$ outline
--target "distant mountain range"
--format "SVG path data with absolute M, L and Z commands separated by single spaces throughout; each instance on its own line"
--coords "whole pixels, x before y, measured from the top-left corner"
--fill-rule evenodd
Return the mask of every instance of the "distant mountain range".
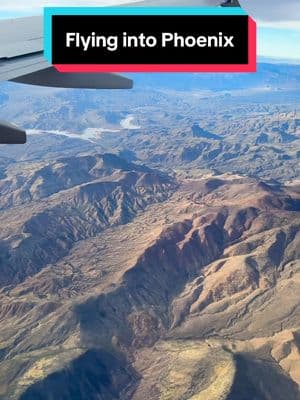
M 151 86 L 156 88 L 163 87 L 173 90 L 193 90 L 197 89 L 218 91 L 265 87 L 280 89 L 300 89 L 300 65 L 265 63 L 259 63 L 257 73 L 231 74 L 205 74 L 201 73 L 187 74 L 133 74 L 132 76 L 135 82 L 135 87 L 138 88 L 144 86 Z
M 292 65 L 299 65 L 300 63 L 300 58 L 282 58 L 266 56 L 258 56 L 258 61 L 259 63 L 278 64 L 282 64 L 287 65 L 285 64 Z

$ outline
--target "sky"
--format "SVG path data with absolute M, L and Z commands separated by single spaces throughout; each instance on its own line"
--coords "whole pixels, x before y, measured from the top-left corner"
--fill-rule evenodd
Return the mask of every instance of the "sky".
M 300 0 L 240 0 L 241 4 L 258 23 L 258 54 L 263 56 L 288 59 L 300 59 Z M 100 6 L 118 4 L 129 2 L 131 0 L 1 0 L 0 7 L 0 18 L 28 15 L 34 15 L 42 13 L 42 8 L 45 6 L 57 5 L 55 6 Z M 167 3 L 175 3 L 181 5 L 208 5 L 212 6 L 216 5 L 217 0 L 163 0 L 158 1 L 159 5 L 167 5 Z M 154 0 L 144 0 L 145 6 L 148 1 Z

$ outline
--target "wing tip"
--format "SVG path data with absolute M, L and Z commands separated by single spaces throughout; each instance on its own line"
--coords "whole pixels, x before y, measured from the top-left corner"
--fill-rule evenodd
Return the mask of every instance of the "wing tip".
M 110 73 L 100 73 L 70 72 L 59 72 L 52 66 L 21 76 L 19 76 L 11 80 L 13 82 L 33 85 L 49 87 L 71 88 L 90 89 L 133 89 L 133 80 L 121 75 Z
M 0 121 L 0 144 L 25 144 L 27 141 L 26 132 L 16 126 L 5 121 Z

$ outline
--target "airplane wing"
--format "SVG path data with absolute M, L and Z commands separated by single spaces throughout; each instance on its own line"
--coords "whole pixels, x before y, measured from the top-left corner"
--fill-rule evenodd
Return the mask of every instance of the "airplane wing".
M 133 84 L 132 80 L 116 74 L 105 73 L 93 74 L 77 73 L 60 73 L 47 63 L 43 56 L 43 17 L 37 16 L 4 20 L 0 20 L 0 80 L 8 80 L 16 82 L 36 85 L 56 87 L 75 88 L 106 89 L 128 89 L 132 88 Z
M 4 20 L 0 20 L 0 81 L 11 81 L 21 83 L 44 86 L 70 88 L 109 89 L 128 89 L 132 88 L 133 84 L 132 80 L 116 74 L 106 73 L 93 74 L 79 73 L 59 73 L 55 68 L 48 64 L 43 55 L 43 17 L 28 17 Z M 26 142 L 26 132 L 16 126 L 5 121 L 0 121 L 0 144 L 21 144 Z
M 15 82 L 45 86 L 75 88 L 116 89 L 127 89 L 132 88 L 133 82 L 129 79 L 120 75 L 104 73 L 98 74 L 87 74 L 59 73 L 47 63 L 43 56 L 43 16 L 32 17 L 19 18 L 4 20 L 0 20 L 0 80 L 12 80 Z M 153 0 L 135 1 L 128 0 L 128 3 L 121 5 L 136 6 L 182 6 L 182 0 Z M 185 2 L 185 6 L 215 6 L 220 4 L 221 0 L 189 0 Z

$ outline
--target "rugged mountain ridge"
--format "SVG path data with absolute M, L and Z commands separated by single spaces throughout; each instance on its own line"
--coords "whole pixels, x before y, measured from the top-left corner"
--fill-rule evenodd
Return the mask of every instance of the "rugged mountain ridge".
M 66 253 L 62 253 L 36 270 L 28 269 L 29 262 L 40 247 L 38 239 L 10 248 L 24 263 L 24 277 L 3 285 L 0 297 L 1 338 L 0 397 L 11 399 L 51 399 L 61 393 L 67 399 L 73 399 L 76 392 L 79 398 L 112 399 L 149 399 L 149 392 L 152 399 L 253 399 L 278 398 L 279 387 L 284 387 L 285 399 L 297 400 L 299 378 L 297 353 L 299 325 L 299 210 L 300 191 L 298 186 L 271 186 L 253 179 L 229 175 L 210 176 L 191 179 L 181 178 L 176 181 L 152 171 L 125 171 L 113 168 L 105 177 L 104 188 L 102 177 L 85 184 L 81 183 L 37 202 L 31 201 L 21 209 L 18 221 L 21 230 L 47 206 L 51 213 L 44 215 L 31 234 L 47 224 L 48 228 L 38 233 L 42 238 L 51 237 L 53 231 L 51 223 L 60 212 L 56 205 L 63 204 L 65 208 L 61 228 L 63 234 L 62 243 L 73 242 Z M 99 199 L 100 193 L 106 202 L 116 184 L 122 189 L 123 197 L 132 199 L 127 210 L 134 210 L 128 219 L 109 217 L 105 228 L 90 231 L 89 211 L 93 206 L 102 217 L 108 212 Z M 4 210 L 5 226 L 11 221 L 18 207 Z M 90 233 L 75 238 L 65 225 Z M 2 237 L 10 245 L 14 242 L 10 237 L 12 231 L 6 230 Z M 147 202 L 139 205 L 139 192 Z M 111 211 L 118 206 L 116 202 L 109 202 Z M 77 218 L 80 209 L 85 218 Z M 181 365 L 180 369 L 172 369 L 172 365 Z
M 16 283 L 37 272 L 46 264 L 55 262 L 68 253 L 74 244 L 79 241 L 96 235 L 110 226 L 126 223 L 149 204 L 165 200 L 176 187 L 176 183 L 167 176 L 144 167 L 131 164 L 113 155 L 106 154 L 102 156 L 92 156 L 64 159 L 44 165 L 31 165 L 21 171 L 12 178 L 8 177 L 0 182 L 0 186 L 4 188 L 2 197 L 2 207 L 8 211 L 0 217 L 3 228 L 0 238 L 1 258 L 0 263 L 3 273 L 0 279 L 0 286 Z M 80 165 L 79 169 L 75 167 Z

